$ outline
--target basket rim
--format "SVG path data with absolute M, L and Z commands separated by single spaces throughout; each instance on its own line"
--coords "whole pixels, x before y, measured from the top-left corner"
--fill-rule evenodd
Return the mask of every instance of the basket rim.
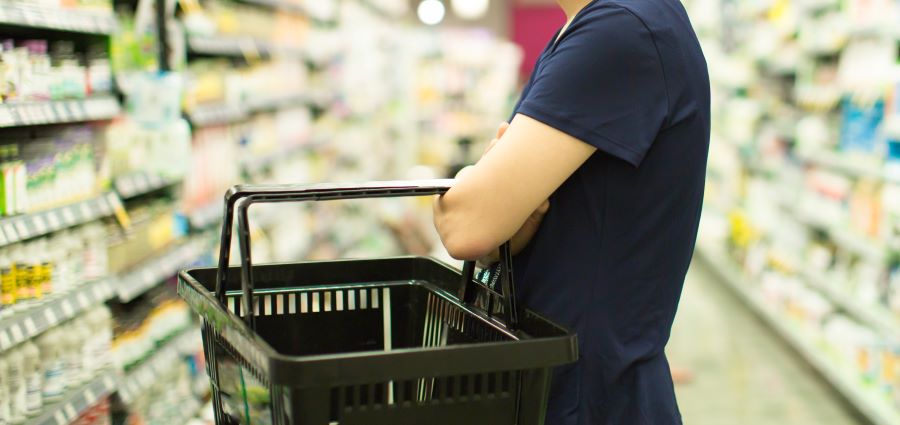
M 560 330 L 562 334 L 553 336 L 533 336 L 519 332 L 520 337 L 504 341 L 479 342 L 439 347 L 415 347 L 340 353 L 305 355 L 291 355 L 278 352 L 240 317 L 217 302 L 215 291 L 211 291 L 190 274 L 198 270 L 216 270 L 215 267 L 195 267 L 178 272 L 178 292 L 213 331 L 212 338 L 204 338 L 204 345 L 217 343 L 220 339 L 234 348 L 259 375 L 270 383 L 295 387 L 318 386 L 325 382 L 332 384 L 347 384 L 367 382 L 377 379 L 398 379 L 511 370 L 519 370 L 554 367 L 578 360 L 577 338 L 574 332 L 529 309 L 524 311 L 535 320 L 544 322 Z M 499 330 L 505 327 L 501 322 L 461 303 L 453 294 L 434 285 L 430 285 L 429 290 L 455 304 L 468 314 Z M 411 256 L 363 259 L 363 261 L 412 259 L 425 260 L 458 273 L 456 269 L 433 257 Z M 349 263 L 361 261 L 360 259 L 326 260 L 259 264 L 269 266 L 321 263 Z M 381 372 L 402 365 L 406 376 Z M 441 365 L 438 371 L 434 365 Z

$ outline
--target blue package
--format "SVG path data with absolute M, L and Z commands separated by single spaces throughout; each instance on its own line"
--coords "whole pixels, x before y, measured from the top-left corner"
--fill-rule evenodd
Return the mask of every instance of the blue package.
M 841 151 L 848 151 L 872 153 L 877 152 L 885 141 L 880 131 L 884 119 L 885 105 L 884 100 L 880 100 L 868 105 L 857 105 L 848 98 L 843 98 L 842 103 L 842 122 L 839 146 Z

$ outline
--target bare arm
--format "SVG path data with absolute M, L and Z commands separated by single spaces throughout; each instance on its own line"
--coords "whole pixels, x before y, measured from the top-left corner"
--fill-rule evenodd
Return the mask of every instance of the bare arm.
M 569 135 L 524 115 L 517 115 L 498 143 L 475 165 L 460 173 L 453 188 L 435 201 L 434 210 L 435 225 L 445 247 L 453 258 L 472 260 L 484 257 L 519 231 L 529 218 L 567 178 L 595 152 L 595 148 Z

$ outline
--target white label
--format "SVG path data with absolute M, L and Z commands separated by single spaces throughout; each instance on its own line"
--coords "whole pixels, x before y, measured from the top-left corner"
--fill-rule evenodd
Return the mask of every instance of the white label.
M 4 332 L 0 333 L 0 348 L 6 349 L 5 348 L 11 345 L 11 342 L 8 334 L 5 330 Z
M 44 310 L 44 315 L 47 322 L 49 327 L 51 327 L 58 323 L 58 319 L 55 314 L 52 308 L 49 308 Z
M 11 126 L 15 124 L 15 120 L 11 110 L 9 107 L 0 106 L 0 126 L 4 127 Z
M 48 213 L 47 213 L 46 217 L 48 222 L 51 229 L 56 229 L 60 228 L 60 220 L 57 211 L 52 211 Z
M 30 233 L 26 225 L 25 224 L 24 220 L 18 220 L 15 222 L 15 226 L 17 230 L 20 237 L 21 238 L 25 238 L 29 237 Z
M 81 214 L 85 219 L 89 219 L 93 217 L 93 214 L 87 202 L 79 204 Z
M 34 321 L 31 317 L 29 317 L 24 320 L 24 326 L 27 334 L 32 336 L 36 334 L 37 334 L 37 329 L 36 325 Z
M 43 104 L 35 104 L 30 107 L 31 110 L 30 113 L 33 118 L 38 122 L 44 123 L 48 122 L 50 117 L 47 116 L 43 107 Z
M 10 327 L 10 331 L 11 337 L 13 342 L 17 342 L 22 340 L 24 337 L 21 328 L 18 324 L 16 324 Z
M 71 403 L 67 403 L 64 408 L 65 413 L 68 418 L 72 418 L 72 419 L 76 418 L 77 412 L 74 407 Z
M 43 217 L 40 215 L 36 215 L 32 217 L 32 222 L 36 229 L 38 234 L 43 234 L 47 232 L 46 224 Z
M 151 285 L 155 283 L 156 277 L 151 269 L 147 268 L 142 271 L 140 281 L 138 285 L 142 287 Z
M 19 238 L 16 232 L 15 225 L 14 227 L 12 223 L 3 223 L 3 228 L 8 238 L 12 240 L 18 240 Z
M 9 242 L 8 241 L 6 237 L 5 234 L 6 233 L 1 230 L 0 231 L 0 245 L 5 245 Z
M 71 208 L 72 207 L 66 207 L 61 210 L 64 221 L 67 225 L 71 225 L 75 223 L 76 222 L 75 218 L 74 213 Z
M 96 402 L 97 398 L 93 391 L 89 388 L 84 390 L 84 394 L 85 400 L 87 401 L 88 407 L 92 405 Z
M 64 318 L 69 318 L 70 316 L 71 318 L 74 313 L 74 309 L 72 305 L 71 304 L 70 300 L 64 300 L 61 304 L 61 308 L 63 315 Z
M 79 305 L 82 309 L 87 307 L 88 306 L 90 302 L 87 296 L 82 292 L 77 294 L 77 300 Z
M 55 420 L 57 425 L 64 425 L 68 424 L 68 422 L 64 414 L 61 410 L 59 410 L 55 412 L 54 416 L 54 420 Z

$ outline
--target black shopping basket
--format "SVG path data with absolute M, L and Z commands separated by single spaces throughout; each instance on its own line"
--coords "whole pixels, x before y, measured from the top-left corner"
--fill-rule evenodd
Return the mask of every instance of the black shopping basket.
M 543 424 L 552 368 L 577 360 L 576 338 L 572 333 L 531 311 L 516 306 L 508 244 L 502 248 L 501 294 L 474 281 L 474 263 L 465 263 L 462 273 L 431 258 L 412 257 L 275 264 L 252 266 L 247 213 L 251 203 L 314 201 L 340 199 L 412 196 L 441 194 L 449 189 L 450 179 L 415 182 L 374 182 L 350 187 L 330 184 L 302 186 L 290 185 L 237 185 L 227 192 L 218 268 L 200 268 L 180 272 L 178 291 L 203 320 L 203 340 L 217 424 L 398 425 Z M 241 267 L 228 267 L 232 226 L 236 212 Z

